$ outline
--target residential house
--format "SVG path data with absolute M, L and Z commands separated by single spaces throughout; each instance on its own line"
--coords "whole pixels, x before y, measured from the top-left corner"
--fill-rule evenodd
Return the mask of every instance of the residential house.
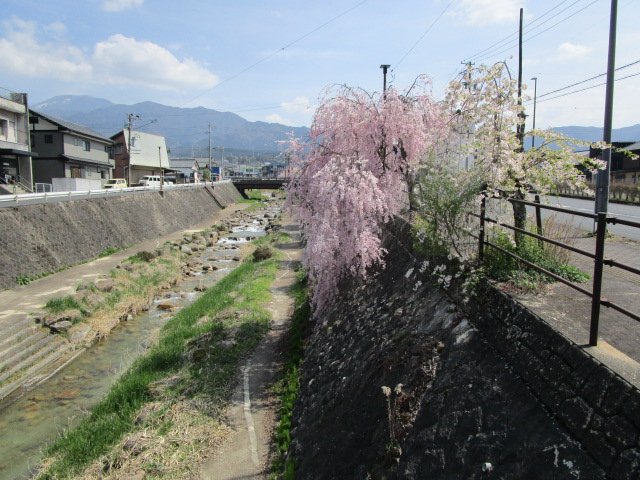
M 143 175 L 163 175 L 166 169 L 170 168 L 168 153 L 164 136 L 131 130 L 127 128 L 112 136 L 111 139 L 114 143 L 113 156 L 115 163 L 114 177 L 127 179 L 129 185 L 136 185 Z
M 31 151 L 28 130 L 28 110 L 27 93 L 16 93 L 0 89 L 0 194 L 32 192 L 33 188 L 32 159 L 34 155 Z
M 636 185 L 640 184 L 640 161 L 637 156 L 640 155 L 640 142 L 612 142 L 613 150 L 611 154 L 610 184 L 625 184 Z M 594 148 L 590 148 L 589 155 L 590 158 L 599 158 L 601 155 L 601 149 Z M 629 153 L 636 155 L 633 159 Z
M 209 159 L 204 157 L 175 157 L 170 159 L 170 164 L 176 179 L 176 183 L 190 183 L 194 181 L 194 172 L 198 172 L 198 178 L 202 181 L 205 177 L 205 171 L 209 166 Z M 216 160 L 212 160 L 211 167 L 211 179 L 215 181 L 220 179 L 220 171 L 219 162 Z
M 100 189 L 106 180 L 111 179 L 114 162 L 109 157 L 113 142 L 109 139 L 86 127 L 56 118 L 30 109 L 31 139 L 32 150 L 38 153 L 38 157 L 33 160 L 34 179 L 37 189 L 48 190 L 45 186 L 52 185 L 53 191 L 66 191 Z

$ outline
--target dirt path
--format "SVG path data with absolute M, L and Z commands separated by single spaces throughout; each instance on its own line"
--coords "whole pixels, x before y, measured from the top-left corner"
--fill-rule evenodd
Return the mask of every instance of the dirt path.
M 293 310 L 293 299 L 286 293 L 295 282 L 295 268 L 301 257 L 301 252 L 298 241 L 299 236 L 293 225 L 284 225 L 285 230 L 295 239 L 295 243 L 282 245 L 280 249 L 285 258 L 281 263 L 281 268 L 271 288 L 272 299 L 268 307 L 272 314 L 273 321 L 271 330 L 250 358 L 246 360 L 240 371 L 236 389 L 226 415 L 229 425 L 233 431 L 226 441 L 201 468 L 198 478 L 205 480 L 266 479 L 269 473 L 271 437 L 275 420 L 275 403 L 269 391 L 282 360 L 278 351 L 278 345 L 288 326 Z

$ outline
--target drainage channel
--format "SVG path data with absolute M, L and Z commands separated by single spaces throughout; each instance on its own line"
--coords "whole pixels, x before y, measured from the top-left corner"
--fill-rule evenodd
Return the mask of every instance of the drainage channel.
M 44 447 L 66 429 L 71 428 L 99 402 L 117 379 L 154 341 L 163 325 L 176 311 L 194 301 L 199 294 L 196 290 L 203 290 L 215 284 L 235 267 L 238 261 L 238 251 L 241 245 L 265 234 L 265 219 L 257 216 L 232 227 L 231 232 L 219 239 L 214 247 L 210 247 L 198 253 L 199 259 L 211 268 L 191 272 L 173 291 L 155 299 L 149 311 L 137 316 L 134 320 L 121 323 L 102 341 L 94 345 L 49 380 L 30 391 L 0 412 L 0 480 L 30 479 L 42 456 Z M 277 214 L 277 209 L 270 209 L 269 218 Z M 168 314 L 167 307 L 173 312 Z

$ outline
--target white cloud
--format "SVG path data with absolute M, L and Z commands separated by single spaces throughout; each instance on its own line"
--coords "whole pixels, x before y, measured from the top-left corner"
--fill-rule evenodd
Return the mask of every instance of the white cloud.
M 277 123 L 285 125 L 291 125 L 292 123 L 290 120 L 283 117 L 278 114 L 274 113 L 274 114 L 267 115 L 265 118 L 266 121 L 272 123 Z
M 14 17 L 4 24 L 5 34 L 0 40 L 0 62 L 6 72 L 37 78 L 50 78 L 81 83 L 127 85 L 137 85 L 158 90 L 187 91 L 185 90 L 210 88 L 219 82 L 218 77 L 196 61 L 189 58 L 179 59 L 165 48 L 151 42 L 138 40 L 119 34 L 114 35 L 94 46 L 92 54 L 88 54 L 79 47 L 69 44 L 60 38 L 59 34 L 65 30 L 64 25 L 59 23 L 50 25 L 46 31 L 51 36 L 44 40 L 37 37 L 37 24 Z
M 310 102 L 308 98 L 304 96 L 299 96 L 290 101 L 285 101 L 281 103 L 283 110 L 288 113 L 301 114 L 299 113 L 306 114 L 311 110 L 311 106 Z
M 96 44 L 93 55 L 93 60 L 96 71 L 96 77 L 107 83 L 114 84 L 141 84 L 159 90 L 181 90 L 191 88 L 210 88 L 219 82 L 218 77 L 192 59 L 187 58 L 182 61 L 178 60 L 170 51 L 156 44 L 146 41 L 140 41 L 120 34 L 116 34 L 103 41 Z
M 92 67 L 85 54 L 80 48 L 58 41 L 38 41 L 36 37 L 36 24 L 13 17 L 8 21 L 4 23 L 6 34 L 0 41 L 0 63 L 5 71 L 31 77 L 50 77 L 62 80 L 88 80 L 91 75 Z M 57 32 L 61 31 L 62 26 L 58 25 L 53 29 Z
M 454 11 L 454 15 L 463 17 L 465 23 L 472 25 L 486 25 L 509 22 L 516 22 L 519 16 L 519 8 L 523 6 L 521 1 L 517 0 L 461 0 L 458 8 Z M 518 24 L 514 23 L 514 30 Z
M 581 58 L 585 56 L 592 51 L 590 48 L 583 45 L 570 43 L 571 42 L 565 42 L 558 46 L 556 60 L 559 61 L 565 61 L 577 59 Z
M 145 0 L 105 0 L 102 5 L 103 10 L 110 12 L 117 12 L 136 7 L 142 6 Z

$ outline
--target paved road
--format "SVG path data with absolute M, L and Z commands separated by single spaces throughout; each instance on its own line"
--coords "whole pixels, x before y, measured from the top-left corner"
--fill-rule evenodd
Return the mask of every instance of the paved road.
M 542 200 L 551 205 L 562 206 L 590 213 L 594 213 L 594 201 L 586 199 L 578 199 L 565 197 L 547 196 Z M 640 223 L 640 206 L 613 203 L 609 203 L 608 213 L 623 219 Z M 570 218 L 572 223 L 582 230 L 589 231 L 593 231 L 593 221 L 590 219 L 543 210 L 543 218 L 554 213 L 560 218 L 565 219 Z M 640 228 L 616 225 L 608 225 L 608 231 L 615 235 L 635 240 L 640 242 Z M 533 207 L 528 212 L 533 213 Z

